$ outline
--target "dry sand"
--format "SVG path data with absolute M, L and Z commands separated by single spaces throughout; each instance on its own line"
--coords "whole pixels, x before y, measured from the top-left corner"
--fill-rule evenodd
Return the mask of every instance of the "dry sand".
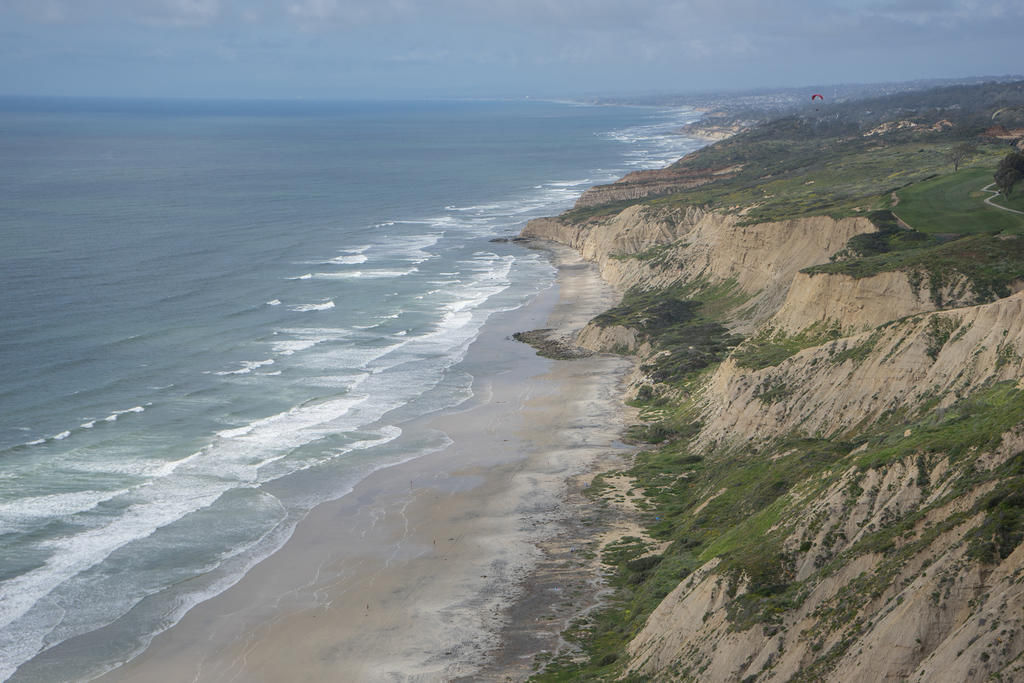
M 538 358 L 530 347 L 510 340 L 512 332 L 540 327 L 575 330 L 614 302 L 614 295 L 572 251 L 552 247 L 559 267 L 558 286 L 522 309 L 492 318 L 464 361 L 474 376 L 474 398 L 459 408 L 402 426 L 404 430 L 440 429 L 453 441 L 446 449 L 370 475 L 347 496 L 314 509 L 282 549 L 258 565 L 231 589 L 191 610 L 178 624 L 156 638 L 144 654 L 101 679 L 107 681 L 435 681 L 462 677 L 513 680 L 526 676 L 536 653 L 557 646 L 560 627 L 572 616 L 593 605 L 598 568 L 574 554 L 591 530 L 587 516 L 593 510 L 579 493 L 596 468 L 619 462 L 626 451 L 616 442 L 625 414 L 619 385 L 630 363 L 618 357 L 598 356 L 564 362 Z

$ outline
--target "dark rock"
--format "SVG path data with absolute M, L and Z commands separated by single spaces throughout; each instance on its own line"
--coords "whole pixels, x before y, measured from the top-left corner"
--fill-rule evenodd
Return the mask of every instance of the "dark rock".
M 536 349 L 538 355 L 554 359 L 576 359 L 592 356 L 593 352 L 584 348 L 569 344 L 562 340 L 554 339 L 549 336 L 554 331 L 550 329 L 539 329 L 535 330 L 515 333 L 513 339 L 530 345 Z

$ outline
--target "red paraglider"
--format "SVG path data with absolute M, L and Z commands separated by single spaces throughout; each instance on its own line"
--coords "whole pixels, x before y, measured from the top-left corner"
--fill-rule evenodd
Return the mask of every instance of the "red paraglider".
M 819 99 L 822 100 L 824 99 L 822 94 L 814 94 L 811 96 L 811 100 Z

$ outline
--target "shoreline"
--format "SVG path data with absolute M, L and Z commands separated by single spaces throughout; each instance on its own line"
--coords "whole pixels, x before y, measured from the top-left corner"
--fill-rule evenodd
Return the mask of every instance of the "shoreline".
M 580 525 L 582 512 L 599 506 L 580 493 L 597 471 L 617 465 L 633 450 L 618 442 L 629 409 L 621 402 L 621 383 L 632 364 L 628 359 L 606 355 L 556 362 L 538 357 L 532 347 L 511 340 L 512 333 L 546 326 L 564 335 L 615 303 L 617 296 L 574 251 L 554 244 L 528 245 L 549 252 L 557 270 L 555 285 L 521 308 L 492 316 L 462 362 L 473 377 L 474 397 L 461 406 L 402 425 L 406 431 L 443 431 L 452 443 L 440 451 L 371 474 L 343 498 L 317 506 L 298 526 L 288 542 L 223 593 L 193 608 L 176 624 L 156 637 L 141 655 L 97 679 L 104 681 L 448 680 L 481 675 L 515 681 L 530 674 L 535 656 L 559 646 L 564 625 L 599 599 L 601 566 L 594 560 L 575 559 L 575 546 L 593 534 L 593 527 Z M 565 580 L 575 580 L 573 601 L 552 602 Z

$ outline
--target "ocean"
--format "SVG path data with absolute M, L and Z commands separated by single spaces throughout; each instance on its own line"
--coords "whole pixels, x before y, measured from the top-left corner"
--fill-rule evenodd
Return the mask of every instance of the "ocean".
M 284 543 L 312 506 L 343 496 L 370 473 L 446 446 L 445 434 L 408 429 L 413 419 L 466 402 L 473 379 L 459 363 L 490 316 L 522 306 L 553 283 L 554 271 L 543 253 L 492 239 L 514 236 L 528 219 L 568 209 L 582 190 L 640 168 L 661 167 L 701 145 L 676 131 L 700 115 L 691 110 L 522 101 L 328 103 L 90 100 L 0 98 L 0 494 L 0 681 L 87 680 L 131 658 L 196 604 L 223 591 Z

